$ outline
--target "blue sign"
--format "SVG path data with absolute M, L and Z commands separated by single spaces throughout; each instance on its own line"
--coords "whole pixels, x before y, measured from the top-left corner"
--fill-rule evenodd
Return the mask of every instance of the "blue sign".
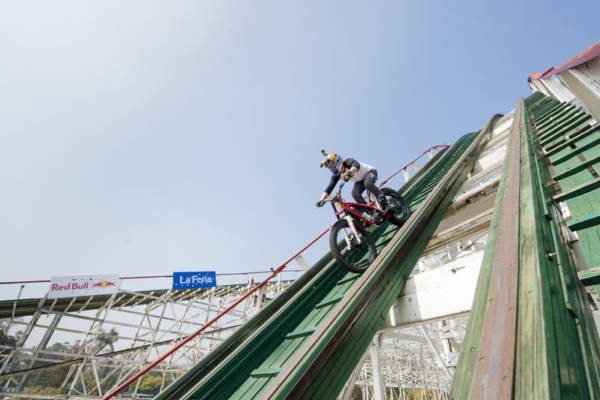
M 199 288 L 216 287 L 216 275 L 215 271 L 209 271 L 205 272 L 173 272 L 173 289 L 177 290 L 180 289 L 192 289 Z

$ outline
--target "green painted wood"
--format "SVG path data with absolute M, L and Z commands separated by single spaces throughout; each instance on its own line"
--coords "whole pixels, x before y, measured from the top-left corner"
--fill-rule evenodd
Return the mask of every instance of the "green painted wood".
M 597 179 L 600 172 L 600 166 L 598 162 L 600 158 L 600 127 L 596 125 L 586 134 L 575 140 L 568 146 L 564 146 L 558 151 L 547 158 L 552 162 L 556 177 L 560 178 L 560 188 L 566 192 L 589 185 L 593 185 L 593 181 Z M 594 226 L 593 214 L 597 211 L 600 200 L 600 193 L 595 190 L 566 200 L 567 205 L 572 216 L 571 224 L 574 229 L 579 229 L 579 241 L 575 245 L 579 247 L 589 265 L 600 265 L 600 254 L 597 250 L 600 239 L 600 226 Z
M 559 202 L 574 198 L 591 192 L 599 188 L 600 188 L 600 177 L 590 181 L 571 189 L 571 190 L 564 192 L 554 196 L 553 201 Z
M 578 272 L 578 276 L 581 282 L 585 286 L 591 286 L 600 284 L 600 267 L 594 267 L 587 270 Z
M 324 300 L 324 301 L 320 303 L 315 306 L 316 308 L 320 308 L 335 304 L 336 303 L 340 301 L 343 297 L 343 294 L 341 294 L 337 296 L 328 300 Z
M 548 101 L 539 107 L 537 111 L 541 116 L 539 120 L 539 124 L 543 126 L 554 119 L 554 114 L 558 114 L 562 113 L 566 110 L 573 109 L 574 106 L 565 103 L 561 103 L 557 101 Z
M 596 125 L 594 129 L 587 131 L 583 134 L 572 137 L 572 138 L 567 146 L 560 146 L 553 152 L 547 152 L 546 155 L 553 163 L 564 158 L 573 153 L 578 157 L 571 159 L 567 158 L 568 161 L 577 161 L 581 162 L 584 159 L 594 155 L 594 147 L 597 143 L 598 138 L 600 138 L 600 130 Z M 588 146 L 592 142 L 592 147 Z
M 545 108 L 544 113 L 547 116 L 541 118 L 539 124 L 536 124 L 538 130 L 544 130 L 551 129 L 554 124 L 560 123 L 561 120 L 564 120 L 564 116 L 577 109 L 572 105 L 559 103 L 557 104 L 553 104 Z
M 568 140 L 561 141 L 554 144 L 545 148 L 546 156 L 551 156 L 567 148 L 573 146 L 588 136 L 600 130 L 600 126 L 595 126 L 587 125 L 575 133 L 569 136 L 569 135 L 564 136 Z
M 529 122 L 529 150 L 531 173 L 531 191 L 533 195 L 532 201 L 535 206 L 536 235 L 538 239 L 538 267 L 539 280 L 545 287 L 541 297 L 542 302 L 547 343 L 546 349 L 548 370 L 550 384 L 558 385 L 558 390 L 550 390 L 550 396 L 560 396 L 560 398 L 598 398 L 600 394 L 600 345 L 595 327 L 587 302 L 585 293 L 579 284 L 575 267 L 571 263 L 567 242 L 561 235 L 559 224 L 560 215 L 556 206 L 549 200 L 551 195 L 543 183 L 551 178 L 546 166 L 546 160 L 537 157 L 538 153 L 535 144 L 535 134 Z M 523 392 L 529 390 L 531 386 L 527 383 L 523 387 Z M 530 354 L 524 353 L 524 361 L 533 356 Z M 530 323 L 530 328 L 535 329 Z
M 281 370 L 281 368 L 261 368 L 254 370 L 251 374 L 252 377 L 272 377 L 277 375 Z
M 557 141 L 560 137 L 565 135 L 569 135 L 575 132 L 585 126 L 589 125 L 589 121 L 592 117 L 587 114 L 583 113 L 578 113 L 573 115 L 567 120 L 565 124 L 559 125 L 554 126 L 553 129 L 549 130 L 546 132 L 541 132 L 539 137 L 540 143 L 543 147 L 550 145 Z
M 578 173 L 583 171 L 592 166 L 599 165 L 600 167 L 600 155 L 592 158 L 584 162 L 578 164 L 568 169 L 561 173 L 554 176 L 554 180 L 558 181 L 572 176 Z
M 575 110 L 575 107 L 569 104 L 563 103 L 557 101 L 551 102 L 550 100 L 550 104 L 546 106 L 542 109 L 537 111 L 540 115 L 538 126 L 538 129 L 547 129 L 550 123 L 552 123 L 556 119 L 555 115 L 558 117 L 562 115 L 567 112 Z
M 548 288 L 542 280 L 539 265 L 544 262 L 545 255 L 539 251 L 544 248 L 544 239 L 538 224 L 545 218 L 540 218 L 538 199 L 535 195 L 532 171 L 532 153 L 529 145 L 526 124 L 527 118 L 524 114 L 521 123 L 522 127 L 521 144 L 522 155 L 521 174 L 519 225 L 520 258 L 517 308 L 518 320 L 516 339 L 514 382 L 514 399 L 548 399 L 552 393 L 560 393 L 559 380 L 550 378 L 556 370 L 556 360 L 549 355 L 549 348 L 556 345 L 556 340 L 549 315 L 551 311 L 547 303 L 541 300 L 548 297 Z M 525 114 L 524 105 L 519 104 Z
M 595 137 L 593 140 L 574 150 L 569 151 L 566 155 L 552 161 L 552 165 L 557 165 L 562 163 L 573 158 L 589 149 L 596 149 L 600 144 L 600 137 Z
M 559 103 L 557 102 L 547 107 L 543 110 L 539 110 L 538 113 L 543 114 L 536 124 L 537 129 L 542 131 L 546 131 L 550 130 L 554 126 L 557 119 L 560 118 L 566 114 L 570 114 L 576 111 L 576 107 L 572 105 L 564 103 Z
M 526 113 L 521 125 L 528 131 L 521 140 L 522 159 L 520 195 L 519 234 L 520 249 L 516 345 L 513 399 L 585 399 L 600 398 L 600 346 L 595 326 L 576 272 L 568 252 L 569 246 L 562 237 L 559 222 L 559 211 L 552 201 L 550 191 L 543 183 L 551 181 L 546 159 L 540 158 L 539 144 L 534 125 Z M 501 178 L 495 210 L 466 335 L 452 390 L 453 399 L 473 399 L 473 371 L 479 360 L 477 355 L 482 333 L 482 320 L 485 313 L 491 273 L 490 264 L 495 250 L 496 232 L 500 216 L 498 203 L 505 189 Z M 579 194 L 566 202 L 577 201 L 595 194 L 596 190 L 588 190 L 596 185 L 590 181 L 591 174 L 585 170 L 588 174 L 573 193 Z M 559 107 L 551 108 L 536 95 L 526 101 L 530 101 L 537 112 L 558 111 Z M 563 174 L 563 181 L 581 180 L 584 173 L 572 173 L 563 170 L 556 173 Z M 595 241 L 595 247 L 599 249 L 600 241 Z M 534 112 L 529 108 L 528 112 L 535 118 Z M 545 119 L 551 118 L 551 114 L 545 113 Z M 577 232 L 581 234 L 592 229 Z M 571 163 L 572 157 L 565 164 Z
M 589 121 L 584 122 L 570 128 L 565 128 L 564 130 L 560 130 L 549 140 L 540 144 L 545 149 L 552 149 L 555 147 L 561 147 L 559 146 L 565 142 L 565 138 L 575 138 L 583 132 L 585 132 L 590 128 Z M 555 152 L 559 153 L 560 149 Z M 565 147 L 564 145 L 561 149 Z
M 338 285 L 342 285 L 351 282 L 353 282 L 360 276 L 356 274 L 352 274 L 344 278 L 339 281 L 338 280 Z
M 308 328 L 307 328 L 300 331 L 291 332 L 286 335 L 286 339 L 290 339 L 300 337 L 307 336 L 313 333 L 316 329 L 317 328 L 313 326 Z M 320 304 L 316 306 L 317 307 L 321 306 L 320 305 Z
M 477 363 L 482 329 L 484 321 L 492 272 L 492 263 L 496 250 L 495 245 L 500 218 L 502 201 L 506 188 L 505 184 L 509 155 L 507 150 L 505 157 L 499 186 L 494 207 L 494 214 L 488 234 L 488 238 L 478 279 L 475 293 L 463 346 L 457 366 L 452 387 L 452 399 L 469 399 L 474 384 L 475 372 L 475 367 Z M 509 135 L 507 149 L 510 148 L 511 139 Z
M 589 116 L 586 116 L 583 112 L 579 110 L 567 111 L 565 110 L 561 116 L 553 120 L 551 124 L 546 126 L 538 126 L 537 129 L 540 134 L 539 138 L 541 142 L 542 146 L 544 146 L 544 142 L 548 142 L 552 141 L 557 132 L 559 132 L 563 126 L 570 124 L 576 125 L 578 122 L 589 119 Z
M 557 108 L 548 110 L 546 112 L 546 116 L 541 118 L 538 123 L 535 124 L 538 131 L 542 132 L 552 130 L 555 126 L 559 124 L 563 124 L 567 121 L 569 121 L 571 116 L 579 112 L 579 108 L 573 105 L 564 103 L 560 103 Z
M 578 231 L 589 228 L 594 227 L 600 224 L 600 211 L 592 212 L 581 215 L 574 219 L 568 221 L 567 225 L 570 229 L 574 231 Z M 599 247 L 595 247 L 596 251 Z

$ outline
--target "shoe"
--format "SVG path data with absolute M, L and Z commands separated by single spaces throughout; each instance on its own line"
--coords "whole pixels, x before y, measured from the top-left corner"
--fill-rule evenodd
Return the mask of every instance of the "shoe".
M 390 209 L 389 203 L 385 197 L 386 196 L 382 196 L 379 198 L 378 199 L 382 210 L 387 213 Z
M 373 219 L 373 215 L 371 213 L 364 211 L 359 213 L 361 214 L 361 216 L 365 219 L 369 221 L 372 221 Z
M 373 217 L 373 221 L 376 225 L 380 225 L 385 221 L 379 213 L 375 213 L 375 215 Z

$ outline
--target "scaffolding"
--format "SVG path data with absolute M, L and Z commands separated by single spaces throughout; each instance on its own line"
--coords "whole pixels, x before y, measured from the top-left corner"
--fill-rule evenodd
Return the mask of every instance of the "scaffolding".
M 10 312 L 10 317 L 2 319 L 4 332 L 18 339 L 14 345 L 0 345 L 0 380 L 3 392 L 13 398 L 30 398 L 40 375 L 53 371 L 64 377 L 54 393 L 40 394 L 36 398 L 75 397 L 95 398 L 101 396 L 117 383 L 177 342 L 188 336 L 191 332 L 217 314 L 226 306 L 252 290 L 254 283 L 178 291 L 162 290 L 138 292 L 122 290 L 112 295 L 79 297 L 64 299 L 19 299 L 3 302 L 4 317 Z M 242 324 L 289 286 L 292 281 L 273 281 L 243 302 L 207 331 L 185 345 L 184 350 L 174 355 L 160 365 L 153 378 L 152 393 L 144 393 L 141 380 L 128 392 L 127 397 L 145 397 L 157 392 L 202 358 Z M 38 303 L 34 309 L 32 303 Z

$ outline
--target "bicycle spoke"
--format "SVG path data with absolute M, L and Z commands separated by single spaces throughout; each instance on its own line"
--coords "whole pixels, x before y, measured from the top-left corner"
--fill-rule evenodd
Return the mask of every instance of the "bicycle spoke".
M 341 244 L 340 248 L 343 252 L 346 259 L 351 263 L 356 265 L 360 267 L 370 264 L 369 255 L 369 246 L 367 242 L 364 237 L 360 236 L 357 238 L 349 228 L 345 228 L 344 231 L 350 239 L 351 246 L 349 249 L 346 241 L 342 235 L 341 240 L 336 241 Z M 360 237 L 360 244 L 357 242 Z

